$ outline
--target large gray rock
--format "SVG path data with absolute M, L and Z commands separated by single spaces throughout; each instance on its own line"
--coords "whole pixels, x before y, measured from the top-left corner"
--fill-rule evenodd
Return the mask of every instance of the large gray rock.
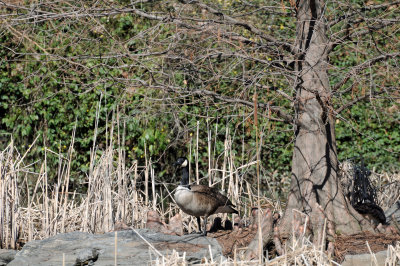
M 364 254 L 350 255 L 346 255 L 344 260 L 342 264 L 342 266 L 365 266 L 372 265 L 381 266 L 385 266 L 385 261 L 387 257 L 387 251 L 381 251 L 377 253 L 375 253 L 375 256 L 377 264 L 376 265 L 375 260 L 371 254 Z
M 393 218 L 395 219 L 397 223 L 400 223 L 400 201 L 398 201 L 394 203 L 389 209 L 385 211 L 386 220 L 388 223 L 392 222 Z
M 6 265 L 11 261 L 14 259 L 15 255 L 18 252 L 15 250 L 0 249 L 0 266 L 2 266 Z
M 63 259 L 66 265 L 114 265 L 115 261 L 115 232 L 99 235 L 80 232 L 71 232 L 73 233 L 60 234 L 47 239 L 28 242 L 23 248 L 8 265 L 12 266 L 27 265 L 63 265 Z M 154 260 L 159 257 L 158 252 L 164 255 L 171 254 L 173 249 L 181 253 L 186 252 L 186 260 L 192 263 L 200 262 L 203 257 L 210 257 L 210 245 L 214 261 L 222 258 L 222 249 L 215 239 L 204 237 L 197 235 L 173 236 L 154 232 L 147 229 L 137 229 L 136 232 L 132 231 L 121 231 L 117 233 L 117 265 L 146 265 L 149 261 Z

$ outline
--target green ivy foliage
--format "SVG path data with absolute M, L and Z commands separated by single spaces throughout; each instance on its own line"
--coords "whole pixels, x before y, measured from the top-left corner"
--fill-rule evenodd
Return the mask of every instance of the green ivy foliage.
M 361 105 L 355 105 L 348 111 L 348 115 L 351 117 L 351 121 L 346 121 L 337 120 L 336 130 L 339 159 L 343 160 L 356 158 L 356 162 L 361 157 L 365 158 L 365 161 L 369 168 L 374 168 L 380 171 L 394 171 L 399 168 L 400 156 L 400 113 L 395 104 L 389 105 L 377 100 L 376 103 L 365 103 Z
M 167 61 L 129 56 L 146 53 L 148 48 L 146 38 L 133 38 L 157 23 L 131 14 L 123 14 L 100 18 L 97 25 L 87 28 L 88 21 L 71 23 L 61 20 L 39 23 L 29 29 L 36 38 L 33 42 L 17 39 L 10 31 L 0 34 L 0 59 L 0 81 L 0 133 L 7 138 L 11 135 L 19 149 L 23 152 L 39 136 L 29 156 L 32 162 L 44 157 L 45 147 L 66 157 L 72 136 L 75 131 L 74 154 L 72 164 L 74 184 L 80 185 L 89 169 L 89 161 L 97 122 L 96 143 L 102 151 L 110 145 L 110 128 L 114 126 L 113 139 L 123 136 L 119 145 L 124 149 L 128 165 L 137 159 L 142 166 L 146 156 L 165 162 L 158 170 L 161 176 L 166 170 L 165 165 L 179 156 L 188 156 L 190 147 L 194 148 L 197 126 L 199 121 L 199 156 L 202 170 L 208 166 L 208 153 L 212 154 L 213 158 L 221 158 L 225 151 L 224 141 L 227 127 L 232 138 L 232 151 L 236 165 L 244 164 L 255 158 L 256 133 L 250 107 L 224 106 L 218 102 L 204 103 L 204 99 L 193 96 L 183 97 L 172 106 L 168 101 L 153 100 L 179 96 L 144 86 L 134 86 L 124 81 L 147 80 L 163 78 L 153 73 L 164 65 L 166 73 L 171 65 L 180 70 L 173 73 L 174 83 L 187 89 L 195 89 L 202 86 L 201 82 L 215 73 L 206 69 L 193 69 L 181 62 Z M 336 126 L 338 153 L 341 160 L 361 155 L 366 158 L 369 167 L 374 167 L 378 170 L 386 170 L 399 167 L 400 160 L 399 111 L 387 112 L 395 103 L 377 100 L 372 103 L 361 102 L 344 113 L 345 120 L 338 119 Z M 289 173 L 294 140 L 293 126 L 287 123 L 270 121 L 267 113 L 259 116 L 259 126 L 262 138 L 261 158 L 265 169 L 270 172 Z M 235 96 L 242 85 L 243 68 L 260 76 L 258 83 L 273 90 L 286 89 L 289 85 L 283 76 L 274 78 L 261 74 L 272 70 L 254 61 L 245 61 L 244 66 L 236 65 L 234 59 L 216 57 L 209 60 L 210 64 L 230 78 L 218 80 L 210 90 L 217 89 L 225 96 Z M 258 13 L 253 19 L 258 27 L 267 33 L 279 37 L 294 36 L 295 23 L 289 9 L 283 9 L 271 14 Z M 357 48 L 351 45 L 336 48 L 330 60 L 337 69 L 329 70 L 331 86 L 340 80 L 338 72 L 364 61 L 367 55 L 351 52 Z M 150 36 L 160 44 L 153 51 L 163 51 L 169 42 L 163 43 L 176 33 L 176 29 L 169 25 L 160 25 L 159 35 Z M 192 45 L 202 45 L 213 48 L 218 45 L 215 40 L 192 37 L 174 45 L 183 51 Z M 291 103 L 287 100 L 274 97 L 267 89 L 257 89 L 259 100 L 290 108 Z M 218 1 L 217 5 L 224 9 L 226 5 L 234 10 L 245 8 L 239 1 Z M 57 169 L 57 156 L 49 154 L 48 165 L 54 179 Z M 104 57 L 112 52 L 113 47 L 123 44 L 126 54 Z M 260 51 L 260 59 L 270 62 L 278 59 Z M 212 132 L 212 152 L 208 150 L 208 131 Z M 387 52 L 393 48 L 383 41 L 379 47 Z M 257 88 L 248 86 L 246 93 L 252 96 Z M 241 29 L 246 37 L 255 38 L 245 29 Z M 158 3 L 149 3 L 144 9 L 150 9 Z M 388 79 L 386 86 L 397 81 Z M 139 67 L 134 60 L 142 60 Z M 268 18 L 272 23 L 266 23 L 264 17 Z M 252 4 L 264 4 L 261 0 Z M 173 10 L 173 6 L 161 7 Z M 341 102 L 336 100 L 335 105 L 340 106 Z M 352 79 L 343 86 L 351 85 Z M 119 148 L 116 141 L 113 148 Z M 61 61 L 58 57 L 69 58 Z M 126 5 L 130 1 L 120 1 Z M 44 50 L 53 56 L 47 55 Z

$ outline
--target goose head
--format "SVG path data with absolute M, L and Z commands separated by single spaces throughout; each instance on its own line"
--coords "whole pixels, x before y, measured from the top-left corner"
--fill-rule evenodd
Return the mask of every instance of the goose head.
M 188 166 L 188 162 L 187 158 L 183 157 L 179 157 L 175 163 L 174 164 L 175 168 L 179 169 L 180 168 L 184 168 Z

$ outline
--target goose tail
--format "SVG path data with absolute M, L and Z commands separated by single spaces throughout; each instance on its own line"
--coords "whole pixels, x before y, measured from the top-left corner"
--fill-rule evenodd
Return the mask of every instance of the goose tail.
M 224 206 L 217 207 L 219 208 L 213 213 L 233 213 L 238 214 L 238 211 L 232 207 L 234 207 L 235 206 L 226 205 Z

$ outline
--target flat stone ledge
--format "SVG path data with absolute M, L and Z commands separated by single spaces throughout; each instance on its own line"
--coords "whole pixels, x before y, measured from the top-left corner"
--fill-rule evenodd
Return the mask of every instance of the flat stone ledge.
M 2 266 L 6 265 L 14 259 L 17 252 L 16 250 L 4 249 L 0 249 L 0 266 Z
M 191 235 L 177 236 L 167 235 L 151 231 L 147 229 L 137 229 L 126 231 L 118 231 L 116 237 L 114 232 L 103 234 L 94 234 L 79 232 L 74 232 L 57 235 L 47 239 L 28 242 L 8 265 L 12 266 L 27 265 L 69 265 L 114 265 L 116 257 L 117 261 L 117 265 L 146 265 L 152 260 L 158 259 L 160 253 L 163 255 L 170 255 L 174 249 L 181 254 L 186 253 L 185 258 L 190 263 L 200 263 L 202 258 L 206 257 L 210 260 L 210 249 L 214 260 L 226 260 L 222 255 L 222 248 L 215 239 L 201 236 L 195 234 Z M 115 238 L 117 240 L 117 257 L 115 254 Z
M 364 254 L 350 255 L 346 255 L 344 261 L 343 260 L 342 266 L 365 266 L 372 265 L 385 266 L 385 261 L 387 257 L 387 251 L 381 251 L 374 254 L 376 258 L 376 260 L 378 264 L 376 264 L 372 254 Z

